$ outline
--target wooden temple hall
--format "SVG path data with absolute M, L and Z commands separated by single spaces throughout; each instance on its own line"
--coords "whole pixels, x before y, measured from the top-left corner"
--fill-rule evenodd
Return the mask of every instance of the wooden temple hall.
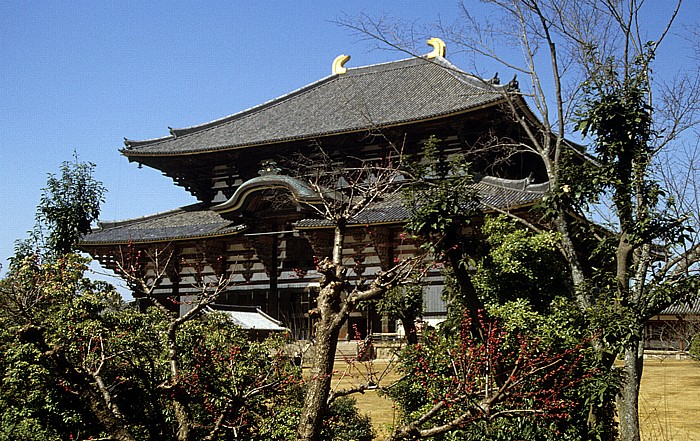
M 520 95 L 516 81 L 501 85 L 498 78 L 484 80 L 465 73 L 446 59 L 443 41 L 430 39 L 433 51 L 423 56 L 360 67 L 346 67 L 347 56 L 336 58 L 329 76 L 260 105 L 210 122 L 181 129 L 171 129 L 168 136 L 142 141 L 126 140 L 122 154 L 130 161 L 156 169 L 197 198 L 199 203 L 165 212 L 122 221 L 103 222 L 82 240 L 81 247 L 105 266 L 114 270 L 126 255 L 139 255 L 144 265 L 152 265 L 144 256 L 166 249 L 173 254 L 156 294 L 173 299 L 172 307 L 184 311 L 196 291 L 195 284 L 203 278 L 223 275 L 232 281 L 217 301 L 227 311 L 259 312 L 278 328 L 287 328 L 299 340 L 311 337 L 313 324 L 308 311 L 313 309 L 319 281 L 314 262 L 331 255 L 333 226 L 309 206 L 313 198 L 308 186 L 288 168 L 288 159 L 300 154 L 310 158 L 321 148 L 329 157 L 377 160 L 391 154 L 390 145 L 402 145 L 406 154 L 418 154 L 429 136 L 439 137 L 444 154 L 481 152 L 470 159 L 477 174 L 473 185 L 484 206 L 525 211 L 540 200 L 547 188 L 543 166 L 525 153 L 505 153 L 481 148 L 497 139 L 513 145 L 525 141 L 505 98 L 515 98 L 517 111 L 535 124 L 535 120 Z M 398 195 L 386 195 L 349 223 L 344 253 L 353 281 L 390 267 L 396 258 L 410 255 L 415 249 L 401 235 L 408 212 Z M 442 278 L 437 272 L 426 279 L 423 319 L 432 325 L 444 318 L 447 309 L 441 297 Z M 370 333 L 392 333 L 398 328 L 371 310 L 352 313 L 347 328 L 364 336 Z

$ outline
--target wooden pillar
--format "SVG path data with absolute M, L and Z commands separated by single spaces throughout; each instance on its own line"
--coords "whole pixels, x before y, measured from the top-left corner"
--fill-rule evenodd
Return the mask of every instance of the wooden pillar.
M 263 264 L 269 279 L 269 293 L 268 302 L 271 297 L 277 303 L 279 303 L 278 294 L 278 279 L 281 272 L 279 268 L 279 241 L 277 233 L 269 235 L 263 235 L 251 236 L 250 240 L 258 257 Z M 268 309 L 266 312 L 270 312 Z

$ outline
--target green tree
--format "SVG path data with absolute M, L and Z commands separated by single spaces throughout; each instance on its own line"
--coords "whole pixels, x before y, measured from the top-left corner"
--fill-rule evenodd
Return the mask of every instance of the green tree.
M 441 151 L 440 141 L 434 137 L 430 137 L 424 146 L 421 158 L 409 166 L 413 180 L 403 191 L 405 203 L 409 210 L 410 216 L 405 228 L 437 262 L 446 264 L 449 268 L 452 279 L 458 288 L 459 301 L 464 303 L 476 336 L 480 333 L 480 315 L 484 310 L 483 300 L 477 294 L 470 271 L 470 254 L 474 249 L 475 242 L 472 236 L 464 233 L 473 220 L 480 215 L 469 164 L 462 156 L 456 155 L 449 159 Z
M 95 165 L 64 162 L 60 179 L 51 174 L 38 209 L 36 235 L 19 245 L 6 277 L 0 281 L 0 362 L 0 440 L 109 439 L 125 441 L 150 440 L 294 439 L 306 388 L 299 370 L 286 355 L 283 338 L 272 338 L 259 342 L 253 341 L 225 315 L 206 310 L 229 285 L 225 275 L 215 279 L 198 273 L 194 278 L 198 296 L 184 315 L 173 313 L 166 303 L 173 301 L 153 294 L 172 263 L 168 250 L 156 250 L 150 255 L 126 248 L 118 265 L 127 282 L 151 304 L 145 311 L 125 304 L 112 286 L 84 278 L 88 260 L 72 252 L 99 212 L 105 188 L 91 177 Z M 360 415 L 352 399 L 341 397 L 330 404 L 324 414 L 326 421 L 319 429 L 319 439 L 373 439 L 369 418 Z
M 474 268 L 471 274 L 477 295 L 485 304 L 481 325 L 497 323 L 501 333 L 495 350 L 507 358 L 522 356 L 526 364 L 534 354 L 521 353 L 519 342 L 526 341 L 547 351 L 551 357 L 579 348 L 586 347 L 591 338 L 584 316 L 578 309 L 569 294 L 570 280 L 566 271 L 566 263 L 557 249 L 557 233 L 548 231 L 537 233 L 527 230 L 515 221 L 504 216 L 487 216 L 475 233 L 480 237 L 480 246 L 468 256 Z M 533 419 L 524 403 L 519 403 L 526 412 L 516 413 L 493 420 L 474 418 L 470 423 L 452 427 L 449 433 L 467 439 L 510 439 L 514 432 L 524 439 L 614 439 L 616 435 L 613 404 L 613 399 L 620 384 L 618 375 L 598 368 L 598 358 L 594 351 L 581 351 L 574 373 L 581 381 L 571 383 L 562 399 L 574 403 L 568 409 L 566 418 L 550 418 L 550 424 L 542 424 L 541 418 L 548 418 L 541 409 Z M 457 283 L 448 283 L 446 288 L 451 301 L 447 320 L 432 338 L 434 348 L 450 343 L 450 339 L 459 334 L 468 307 L 462 300 L 461 286 Z M 400 406 L 409 408 L 414 415 L 419 409 L 410 407 L 421 400 L 398 391 L 421 391 L 423 386 L 413 377 L 407 375 L 395 396 Z M 449 370 L 453 360 L 448 351 L 432 360 L 431 369 Z M 450 393 L 445 384 L 433 394 Z M 497 378 L 504 368 L 494 368 L 491 373 Z M 553 374 L 543 369 L 542 375 L 548 376 Z
M 418 334 L 416 326 L 416 320 L 422 317 L 423 307 L 423 285 L 416 283 L 396 287 L 390 290 L 381 298 L 377 302 L 377 312 L 389 320 L 397 320 L 401 321 L 405 337 L 408 344 L 415 344 L 418 340 Z
M 482 238 L 482 254 L 476 261 L 474 277 L 474 283 L 479 294 L 487 304 L 501 305 L 508 301 L 525 300 L 538 312 L 548 312 L 555 298 L 567 295 L 570 282 L 566 269 L 566 264 L 556 247 L 558 239 L 557 233 L 550 231 L 543 231 L 539 233 L 533 233 L 505 216 L 486 216 L 479 232 Z
M 48 174 L 47 186 L 42 189 L 42 193 L 36 216 L 36 225 L 30 234 L 30 238 L 17 244 L 17 252 L 21 255 L 29 255 L 39 252 L 47 255 L 62 255 L 75 251 L 80 238 L 91 230 L 91 224 L 98 219 L 106 190 L 103 184 L 94 177 L 95 163 L 79 162 L 76 154 L 73 161 L 63 161 L 60 175 Z
M 0 295 L 11 307 L 1 313 L 0 360 L 4 374 L 0 382 L 3 428 L 0 439 L 18 439 L 19 432 L 27 439 L 103 438 L 107 436 L 118 440 L 182 439 L 182 422 L 177 416 L 178 395 L 186 396 L 190 439 L 228 439 L 232 436 L 257 440 L 261 426 L 294 427 L 289 421 L 273 421 L 272 416 L 278 405 L 298 405 L 299 401 L 285 404 L 285 396 L 302 386 L 300 372 L 284 354 L 283 341 L 273 339 L 260 343 L 252 341 L 224 315 L 208 314 L 184 322 L 177 332 L 179 382 L 173 387 L 169 337 L 170 322 L 158 308 L 151 307 L 145 313 L 123 305 L 117 293 L 108 285 L 84 279 L 87 260 L 70 253 L 39 266 L 31 257 L 17 261 L 6 278 L 0 281 Z

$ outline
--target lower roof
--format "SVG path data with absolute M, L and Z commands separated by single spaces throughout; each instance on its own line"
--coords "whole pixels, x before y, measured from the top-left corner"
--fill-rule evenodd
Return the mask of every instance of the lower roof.
M 182 240 L 194 240 L 237 235 L 245 231 L 248 227 L 239 221 L 227 219 L 203 204 L 197 204 L 166 212 L 138 218 L 114 222 L 100 222 L 99 228 L 88 234 L 82 239 L 80 245 L 85 248 L 114 245 L 146 243 L 158 243 Z M 496 208 L 505 210 L 531 206 L 541 200 L 548 188 L 548 184 L 530 184 L 528 179 L 518 180 L 510 180 L 486 176 L 476 176 L 473 186 L 478 195 L 479 207 L 482 211 L 488 212 Z M 373 204 L 349 222 L 350 225 L 399 224 L 407 220 L 410 214 L 399 194 L 393 194 Z M 295 222 L 294 227 L 300 229 L 329 228 L 333 224 L 326 219 L 310 218 Z
M 682 316 L 691 315 L 700 316 L 700 294 L 693 301 L 689 302 L 678 302 L 668 307 L 662 311 L 659 315 L 677 315 Z
M 225 219 L 201 204 L 196 204 L 169 211 L 132 219 L 110 222 L 100 222 L 95 230 L 83 237 L 80 243 L 81 246 L 138 243 L 154 243 L 178 240 L 186 240 L 234 235 L 244 230 L 245 226 L 237 222 Z

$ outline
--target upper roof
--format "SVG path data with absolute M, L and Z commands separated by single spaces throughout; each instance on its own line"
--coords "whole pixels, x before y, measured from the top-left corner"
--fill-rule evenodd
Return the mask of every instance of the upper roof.
M 144 141 L 125 140 L 123 154 L 134 159 L 143 156 L 166 156 L 213 151 L 303 139 L 397 125 L 461 113 L 499 102 L 509 85 L 497 85 L 498 81 L 477 78 L 462 71 L 442 57 L 432 58 L 418 57 L 357 68 L 348 68 L 345 74 L 334 74 L 283 96 L 244 111 L 204 124 L 181 129 L 170 129 L 170 136 Z

